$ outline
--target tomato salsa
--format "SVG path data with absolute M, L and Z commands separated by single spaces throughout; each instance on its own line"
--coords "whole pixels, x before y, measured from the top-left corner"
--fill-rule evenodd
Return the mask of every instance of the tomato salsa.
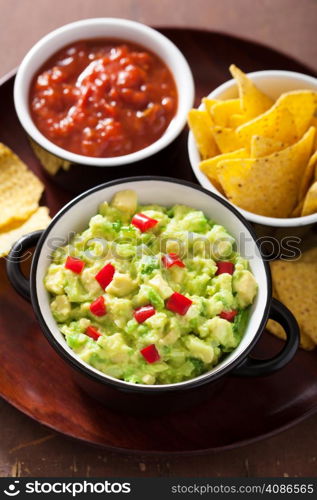
M 160 58 L 150 51 L 133 43 L 112 39 L 93 39 L 75 42 L 63 48 L 53 55 L 40 69 L 34 77 L 30 91 L 30 107 L 33 121 L 43 135 L 60 147 L 77 154 L 95 157 L 115 157 L 135 152 L 148 146 L 161 137 L 176 113 L 177 107 L 177 90 L 172 74 Z

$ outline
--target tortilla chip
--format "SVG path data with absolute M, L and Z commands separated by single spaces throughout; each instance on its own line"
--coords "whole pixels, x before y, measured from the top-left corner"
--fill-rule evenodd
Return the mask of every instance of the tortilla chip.
M 195 109 L 191 109 L 188 114 L 188 120 L 189 126 L 193 134 L 199 151 L 203 159 L 210 158 L 220 153 L 215 142 L 212 130 L 213 124 L 211 119 L 207 111 Z
M 51 220 L 48 214 L 48 207 L 39 207 L 27 220 L 17 227 L 12 227 L 12 229 L 5 232 L 0 231 L 0 257 L 6 256 L 10 251 L 13 245 L 20 237 L 33 231 L 46 228 L 50 221 Z
M 228 199 L 242 208 L 261 215 L 276 217 L 288 217 L 294 209 L 298 199 L 299 184 L 311 152 L 315 134 L 315 130 L 312 126 L 299 142 L 281 151 L 266 157 L 255 159 L 238 159 L 221 161 L 217 166 L 218 178 Z
M 301 215 L 302 210 L 304 202 L 303 200 L 302 200 L 298 202 L 298 203 L 295 207 L 291 213 L 290 217 L 300 217 Z
M 219 183 L 217 169 L 217 165 L 220 161 L 230 159 L 247 158 L 248 154 L 246 150 L 243 148 L 236 151 L 215 156 L 212 158 L 205 160 L 200 163 L 200 168 L 207 176 L 212 183 L 219 191 L 223 193 L 222 185 Z
M 50 153 L 45 150 L 31 139 L 29 139 L 31 147 L 32 147 L 33 151 L 43 167 L 49 174 L 54 175 L 57 173 L 60 168 L 62 168 L 67 171 L 72 163 L 66 160 L 62 160 L 62 159 Z
M 38 203 L 44 189 L 43 184 L 11 150 L 0 142 L 0 229 L 15 221 L 22 221 L 27 219 L 31 213 L 35 212 L 38 207 Z
M 280 150 L 284 149 L 287 145 L 280 141 L 277 141 L 268 137 L 258 136 L 260 135 L 254 135 L 251 139 L 251 158 L 258 158 L 269 155 Z
M 236 133 L 234 129 L 218 126 L 214 126 L 213 133 L 214 139 L 221 153 L 227 153 L 235 151 L 245 146 L 244 145 Z
M 212 106 L 210 110 L 211 115 L 215 124 L 224 127 L 228 127 L 230 118 L 231 115 L 241 113 L 240 99 L 227 99 L 229 100 L 219 101 Z
M 243 114 L 232 114 L 230 118 L 229 117 L 229 122 L 228 127 L 229 127 L 234 129 L 247 122 L 248 121 L 247 117 Z
M 252 120 L 240 126 L 236 129 L 236 133 L 239 135 L 240 139 L 243 144 L 249 144 L 253 135 L 258 135 L 268 137 L 273 140 L 281 142 L 287 145 L 294 143 L 297 139 L 297 131 L 294 117 L 289 110 L 282 106 L 276 104 L 266 112 L 258 116 Z
M 301 201 L 305 196 L 307 192 L 309 187 L 313 181 L 315 168 L 317 168 L 317 151 L 315 151 L 315 153 L 311 156 L 305 169 L 303 177 L 301 181 L 299 193 L 299 200 Z
M 279 299 L 285 306 L 289 308 L 296 318 L 300 326 L 301 334 L 309 338 L 317 345 L 317 310 L 316 306 L 317 300 L 317 246 L 303 253 L 300 259 L 291 261 L 284 261 L 280 260 L 271 262 L 271 267 L 273 283 Z
M 266 329 L 271 333 L 277 337 L 281 339 L 286 340 L 286 334 L 284 329 L 280 324 L 275 321 L 271 319 L 269 319 L 266 326 Z M 316 346 L 316 344 L 312 341 L 310 337 L 304 333 L 301 333 L 300 338 L 300 346 L 305 350 L 309 350 L 307 351 L 313 350 Z
M 315 181 L 311 186 L 308 191 L 304 199 L 304 201 L 301 214 L 303 216 L 309 215 L 317 212 L 317 181 Z
M 308 250 L 303 251 L 300 257 L 300 261 L 301 263 L 312 264 L 316 264 L 317 262 L 317 247 L 313 247 Z M 294 262 L 298 262 L 298 259 L 297 261 Z
M 314 116 L 311 121 L 310 124 L 310 126 L 314 126 L 316 129 L 317 131 L 317 116 Z M 314 150 L 317 150 L 317 134 L 316 134 L 314 146 Z
M 241 107 L 243 112 L 249 120 L 263 113 L 269 109 L 273 104 L 272 99 L 265 94 L 259 89 L 256 86 L 248 76 L 239 69 L 239 68 L 232 64 L 229 69 L 233 77 L 236 81 L 238 88 L 239 94 L 241 101 Z
M 310 126 L 315 126 L 317 129 L 317 116 L 313 116 L 312 120 L 311 118 Z
M 308 90 L 297 90 L 282 94 L 275 103 L 277 107 L 281 106 L 289 110 L 293 116 L 295 121 L 295 125 L 297 132 L 297 136 L 300 137 L 304 134 L 310 125 L 312 119 L 314 115 L 317 105 L 317 92 L 312 91 Z
M 240 190 L 247 191 L 250 183 L 250 176 L 249 174 L 254 164 L 254 160 L 248 158 L 244 159 L 225 160 L 218 162 L 216 167 L 218 179 L 227 198 L 234 203 L 243 208 L 249 205 L 244 203 L 244 195 L 240 196 Z
M 212 118 L 211 108 L 217 103 L 220 101 L 216 99 L 204 98 L 203 97 L 202 102 L 204 106 L 206 111 L 207 111 L 211 118 Z

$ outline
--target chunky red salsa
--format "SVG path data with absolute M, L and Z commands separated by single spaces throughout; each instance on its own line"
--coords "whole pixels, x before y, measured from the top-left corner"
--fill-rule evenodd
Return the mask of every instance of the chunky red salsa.
M 165 131 L 175 114 L 177 107 L 177 91 L 171 72 L 158 56 L 144 48 L 124 41 L 108 39 L 93 39 L 74 43 L 60 50 L 47 61 L 34 77 L 30 91 L 30 105 L 32 117 L 39 130 L 55 144 L 69 151 L 83 155 L 97 157 L 111 157 L 129 154 L 144 148 L 157 140 Z

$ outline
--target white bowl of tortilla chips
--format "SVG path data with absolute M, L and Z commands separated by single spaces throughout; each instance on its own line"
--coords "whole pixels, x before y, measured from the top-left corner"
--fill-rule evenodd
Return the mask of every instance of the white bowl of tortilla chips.
M 317 78 L 295 72 L 275 70 L 253 72 L 246 75 L 232 64 L 230 70 L 234 78 L 221 85 L 203 99 L 199 108 L 189 112 L 190 131 L 188 141 L 189 158 L 196 177 L 203 187 L 227 199 L 240 210 L 245 217 L 252 222 L 268 226 L 283 227 L 303 226 L 317 222 Z

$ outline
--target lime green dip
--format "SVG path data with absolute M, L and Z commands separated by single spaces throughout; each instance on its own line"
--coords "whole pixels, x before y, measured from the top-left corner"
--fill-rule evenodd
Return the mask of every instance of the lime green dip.
M 55 250 L 44 280 L 45 286 L 50 296 L 51 311 L 68 345 L 79 358 L 103 373 L 128 382 L 139 384 L 171 384 L 194 378 L 216 366 L 224 357 L 238 346 L 247 326 L 249 310 L 257 292 L 257 284 L 247 262 L 236 250 L 235 240 L 224 227 L 207 218 L 202 211 L 181 205 L 166 208 L 158 205 L 140 206 L 134 191 L 119 191 L 110 203 L 102 203 L 97 214 L 91 218 L 88 228 L 74 236 L 69 244 Z M 180 314 L 168 308 L 168 301 L 176 291 L 192 302 L 185 314 Z M 110 284 L 103 289 L 95 277 L 99 271 L 109 263 L 116 269 Z M 153 227 L 143 232 L 130 221 L 137 212 L 157 221 Z M 137 322 L 134 311 L 144 306 L 151 306 L 156 312 L 143 322 Z M 84 267 L 79 273 L 64 267 L 68 256 L 80 259 Z M 91 311 L 91 304 L 101 296 L 107 312 L 99 317 Z M 153 344 L 158 358 L 155 362 L 149 362 L 141 351 Z M 224 261 L 233 263 L 233 274 L 226 272 L 217 275 L 219 262 Z M 181 265 L 164 266 L 164 258 L 171 254 L 180 260 Z M 88 335 L 89 327 L 93 327 L 100 335 L 95 339 Z M 224 319 L 233 312 L 234 318 Z

